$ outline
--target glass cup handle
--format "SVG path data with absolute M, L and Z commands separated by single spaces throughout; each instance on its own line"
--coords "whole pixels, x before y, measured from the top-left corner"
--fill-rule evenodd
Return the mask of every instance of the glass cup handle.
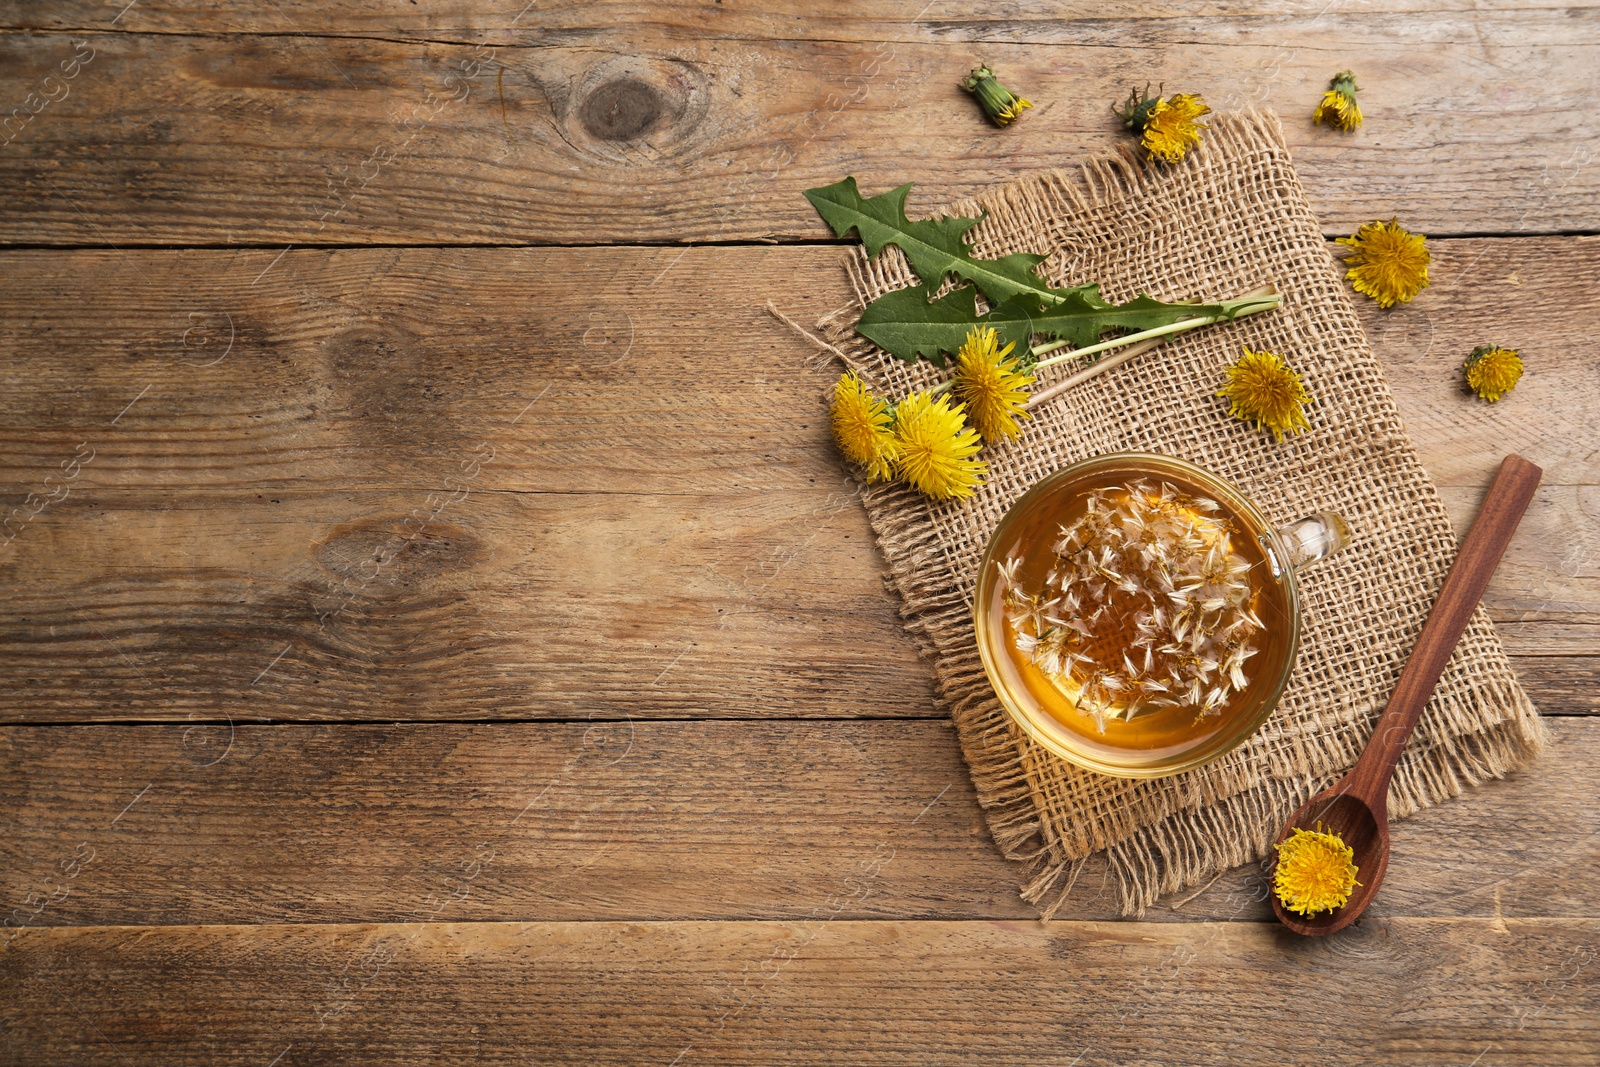
M 1342 550 L 1351 540 L 1350 528 L 1342 516 L 1330 511 L 1321 511 L 1281 527 L 1277 531 L 1288 553 L 1290 566 L 1297 570 Z

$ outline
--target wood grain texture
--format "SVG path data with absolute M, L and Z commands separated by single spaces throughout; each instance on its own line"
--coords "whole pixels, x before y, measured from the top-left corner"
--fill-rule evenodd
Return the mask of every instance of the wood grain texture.
M 10 252 L 0 310 L 17 328 L 0 338 L 0 516 L 12 538 L 0 547 L 0 573 L 12 587 L 0 623 L 0 716 L 15 721 L 213 717 L 286 719 L 877 716 L 935 715 L 928 674 L 902 631 L 851 482 L 830 445 L 821 397 L 833 374 L 759 306 L 772 293 L 803 320 L 848 299 L 837 249 L 707 248 L 582 250 L 389 250 L 264 252 Z M 1593 712 L 1600 620 L 1600 487 L 1593 359 L 1579 319 L 1538 313 L 1549 305 L 1600 311 L 1600 243 L 1581 239 L 1436 241 L 1436 285 L 1403 310 L 1363 313 L 1424 459 L 1461 529 L 1474 512 L 1504 439 L 1550 472 L 1486 599 L 1524 678 L 1547 712 Z M 1519 388 L 1494 406 L 1461 394 L 1458 358 L 1486 336 L 1523 347 L 1530 369 Z M 1471 272 L 1496 285 L 1494 300 L 1448 281 Z
M 1542 656 L 1527 654 L 1513 656 L 1513 663 L 1519 680 L 1539 708 L 1547 714 L 1600 714 L 1600 686 L 1596 686 L 1597 664 L 1592 656 Z M 1513 628 L 1513 624 L 1502 623 L 1499 628 L 1503 631 Z
M 798 193 L 852 172 L 872 189 L 915 180 L 926 210 L 1028 172 L 1112 150 L 1126 139 L 1109 108 L 1150 77 L 1203 93 L 1222 111 L 1258 105 L 1280 110 L 1313 206 L 1331 235 L 1398 212 L 1409 225 L 1431 234 L 1594 230 L 1600 166 L 1587 140 L 1589 74 L 1600 54 L 1600 18 L 1594 8 L 1464 11 L 1437 4 L 1350 11 L 1298 4 L 1205 14 L 1031 4 L 955 17 L 914 5 L 835 3 L 801 13 L 725 11 L 738 5 L 570 5 L 558 10 L 371 12 L 262 4 L 214 21 L 187 5 L 135 6 L 123 15 L 92 4 L 43 13 L 11 5 L 6 23 L 21 28 L 66 24 L 93 54 L 71 80 L 59 79 L 75 48 L 71 32 L 0 32 L 0 98 L 16 117 L 0 160 L 9 195 L 0 214 L 0 241 L 40 244 L 466 244 L 820 239 L 828 234 Z M 1006 132 L 991 130 L 955 82 L 978 61 L 990 63 L 1038 106 Z M 1352 137 L 1312 126 L 1308 116 L 1335 70 L 1359 66 L 1367 128 Z
M 952 732 L 945 722 L 603 722 L 571 725 L 5 727 L 0 732 L 0 943 L 18 927 L 602 919 L 799 919 L 829 895 L 841 895 L 840 918 L 1027 919 L 1036 913 L 1016 895 L 1024 870 L 1000 857 L 989 840 Z M 1600 720 L 1554 720 L 1555 747 L 1526 770 L 1394 825 L 1392 867 L 1371 917 L 1594 917 L 1600 866 L 1600 813 L 1589 800 L 1600 769 Z M 1270 921 L 1263 870 L 1244 866 L 1194 894 L 1178 894 L 1146 913 L 1151 922 Z M 1113 920 L 1118 902 L 1103 863 L 1085 863 L 1061 917 Z
M 19 327 L 0 338 L 6 389 L 0 475 L 31 486 L 87 440 L 97 453 L 88 471 L 97 486 L 169 490 L 406 488 L 430 491 L 460 484 L 476 491 L 667 494 L 824 488 L 818 503 L 850 485 L 830 446 L 822 395 L 835 375 L 811 365 L 816 355 L 762 309 L 776 295 L 790 312 L 811 320 L 849 300 L 840 248 L 649 248 L 482 250 L 379 249 L 310 251 L 72 253 L 8 252 L 3 262 L 14 283 L 0 302 Z M 97 317 L 81 314 L 92 298 Z
M 120 488 L 439 488 L 486 440 L 496 452 L 472 480 L 473 488 L 528 491 L 694 493 L 731 489 L 837 488 L 843 476 L 819 414 L 833 368 L 762 309 L 770 298 L 803 323 L 850 300 L 838 248 L 606 249 L 241 251 L 7 252 L 0 255 L 8 279 L 0 307 L 15 329 L 0 337 L 6 418 L 0 428 L 0 475 L 12 492 L 34 487 L 84 440 L 97 447 L 92 484 Z M 1600 485 L 1600 415 L 1592 401 L 1597 367 L 1585 324 L 1600 312 L 1600 239 L 1433 241 L 1435 283 L 1411 304 L 1383 312 L 1361 297 L 1357 306 L 1425 462 L 1441 486 L 1481 490 L 1504 453 L 1519 451 L 1546 469 L 1547 485 Z M 1492 406 L 1463 393 L 1459 368 L 1468 351 L 1489 339 L 1523 350 L 1529 371 L 1517 389 Z
M 832 499 L 800 491 L 663 495 L 476 492 L 436 514 L 425 491 L 205 493 L 181 495 L 85 488 L 22 529 L 0 571 L 10 585 L 0 622 L 0 721 L 165 719 L 314 720 L 858 717 L 939 716 L 929 671 L 904 631 L 860 506 L 840 488 Z M 1544 505 L 1531 515 L 1488 599 L 1522 676 L 1549 715 L 1595 711 L 1600 582 L 1562 575 L 1563 509 Z
M 543 35 L 582 41 L 618 24 L 636 24 L 664 37 L 740 37 L 817 42 L 856 39 L 871 41 L 901 39 L 920 29 L 935 37 L 960 42 L 974 38 L 1064 43 L 1068 27 L 1099 35 L 1100 40 L 1116 41 L 1120 20 L 1139 18 L 1193 28 L 1217 25 L 1227 18 L 1289 21 L 1342 12 L 1316 0 L 1260 0 L 1250 3 L 1206 2 L 1161 6 L 1125 0 L 1097 4 L 1082 0 L 1003 0 L 976 11 L 956 7 L 906 8 L 878 3 L 847 4 L 834 0 L 809 5 L 801 12 L 709 2 L 677 5 L 626 0 L 560 0 L 531 9 L 514 4 L 502 9 L 465 0 L 424 0 L 401 7 L 374 7 L 347 0 L 276 0 L 269 6 L 214 9 L 202 0 L 143 0 L 131 10 L 94 0 L 62 0 L 43 8 L 20 0 L 0 0 L 0 28 L 44 30 L 96 29 L 193 34 L 201 17 L 210 32 L 234 34 L 365 36 L 401 40 L 463 43 L 524 41 Z M 1424 16 L 1453 10 L 1447 0 L 1389 0 L 1361 5 L 1356 13 L 1376 18 L 1398 15 Z M 1540 0 L 1496 0 L 1495 13 L 1541 12 Z M 1093 19 L 1112 20 L 1096 27 Z
M 517 1064 L 914 1064 L 1227 1064 L 1237 1067 L 1493 1064 L 1588 1067 L 1600 1052 L 1597 920 L 1371 920 L 1338 939 L 1311 941 L 1263 924 L 1168 925 L 1099 923 L 829 922 L 821 900 L 817 918 L 791 923 L 570 923 L 56 929 L 26 933 L 10 946 L 0 977 L 0 1004 L 12 1039 L 0 1060 L 9 1064 L 270 1064 Z
M 839 489 L 836 500 L 794 493 L 664 495 L 474 492 L 441 511 L 428 493 L 192 493 L 181 496 L 90 491 L 69 498 L 55 519 L 17 538 L 0 645 L 11 668 L 0 674 L 0 720 L 90 718 L 423 719 L 929 716 L 937 714 L 931 679 L 883 586 L 869 528 L 852 496 Z

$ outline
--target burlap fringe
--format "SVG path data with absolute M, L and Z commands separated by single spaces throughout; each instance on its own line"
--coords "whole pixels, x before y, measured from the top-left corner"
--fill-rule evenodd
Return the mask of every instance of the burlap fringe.
M 1243 749 L 1202 770 L 1153 786 L 1090 775 L 1091 784 L 1063 794 L 1064 765 L 1032 745 L 1011 722 L 991 690 L 973 639 L 970 595 L 952 541 L 994 517 L 934 504 L 893 485 L 867 488 L 863 498 L 908 630 L 933 665 L 942 702 L 952 717 L 991 832 L 1003 855 L 1026 864 L 1022 894 L 1047 920 L 1063 906 L 1087 856 L 1104 851 L 1124 915 L 1140 915 L 1161 895 L 1182 890 L 1265 855 L 1277 830 L 1296 807 L 1355 761 L 1381 701 L 1352 684 L 1297 720 L 1278 716 L 1261 731 L 1272 735 L 1259 751 Z M 1356 463 L 1382 453 L 1386 466 L 1415 466 L 1409 509 L 1368 522 L 1370 538 L 1411 538 L 1413 551 L 1443 565 L 1453 547 L 1442 505 L 1419 465 L 1343 291 L 1317 278 L 1318 258 L 1327 254 L 1301 192 L 1274 116 L 1220 118 L 1189 172 L 1150 167 L 1129 151 L 1011 185 L 949 210 L 961 214 L 988 213 L 973 235 L 979 256 L 1054 248 L 1044 270 L 1060 282 L 1080 255 L 1093 253 L 1092 222 L 1108 218 L 1127 227 L 1154 223 L 1140 214 L 1141 205 L 1161 187 L 1188 182 L 1201 202 L 1268 189 L 1268 223 L 1285 228 L 1300 298 L 1311 292 L 1331 309 L 1319 329 L 1349 332 L 1351 371 L 1367 379 L 1344 387 L 1375 395 L 1376 409 L 1353 411 L 1348 420 L 1363 432 L 1320 442 L 1314 460 Z M 1395 776 L 1390 797 L 1391 816 L 1404 817 L 1522 765 L 1546 743 L 1544 725 L 1514 678 L 1482 609 L 1463 643 L 1473 645 L 1471 692 L 1442 685 Z M 939 374 L 925 364 L 900 365 L 853 333 L 854 319 L 870 299 L 916 280 L 901 254 L 892 247 L 874 261 L 856 251 L 845 263 L 858 302 L 817 324 L 846 364 L 898 395 L 934 383 Z M 991 482 L 1003 470 L 1022 483 L 1038 475 L 1019 466 L 1028 455 L 1021 448 L 991 456 Z M 1281 478 L 1298 474 L 1286 449 L 1270 454 Z M 1323 418 L 1341 418 L 1340 397 L 1328 396 Z

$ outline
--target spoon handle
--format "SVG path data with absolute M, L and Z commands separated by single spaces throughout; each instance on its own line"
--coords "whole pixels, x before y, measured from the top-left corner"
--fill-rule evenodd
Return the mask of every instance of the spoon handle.
M 1350 774 L 1349 791 L 1364 797 L 1375 812 L 1384 810 L 1388 784 L 1404 747 L 1485 590 L 1541 479 L 1542 469 L 1514 453 L 1505 458 L 1461 547 L 1401 676 L 1361 758 Z

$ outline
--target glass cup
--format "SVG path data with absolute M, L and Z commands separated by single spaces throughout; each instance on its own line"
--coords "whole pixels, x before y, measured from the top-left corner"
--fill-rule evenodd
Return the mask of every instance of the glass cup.
M 1269 717 L 1286 687 L 1298 650 L 1302 608 L 1295 571 L 1342 548 L 1350 539 L 1346 522 L 1333 512 L 1321 512 L 1275 529 L 1242 492 L 1220 477 L 1189 463 L 1162 455 L 1130 452 L 1102 455 L 1065 467 L 1038 482 L 1004 515 L 986 546 L 977 581 L 973 615 L 979 650 L 991 684 L 1012 719 L 1043 748 L 1086 769 L 1122 778 L 1158 778 L 1202 766 L 1241 744 Z M 1206 530 L 1228 550 L 1208 557 L 1230 567 L 1239 608 L 1258 624 L 1203 639 L 1180 627 L 1159 594 L 1115 591 L 1106 570 L 1073 587 L 1075 604 L 1062 600 L 1019 624 L 1036 638 L 1064 624 L 1086 635 L 1067 634 L 1087 656 L 1068 670 L 1044 671 L 1010 619 L 1023 616 L 1016 596 L 1030 588 L 1047 591 L 1045 575 L 1060 573 L 1054 548 L 1067 525 L 1085 513 L 1096 490 L 1114 490 L 1145 485 L 1162 501 L 1203 502 L 1204 511 L 1184 511 L 1185 516 L 1203 515 L 1206 521 L 1188 528 Z M 1225 650 L 1251 652 L 1239 669 L 1245 681 L 1209 711 L 1165 698 L 1170 689 L 1148 688 L 1119 706 L 1110 703 L 1112 683 L 1126 691 L 1130 678 L 1147 678 L 1146 687 L 1158 687 L 1159 670 L 1140 676 L 1137 662 L 1144 647 L 1189 655 L 1192 647 L 1174 639 L 1173 632 L 1199 643 L 1196 663 L 1223 660 L 1221 676 L 1227 676 Z M 1225 618 L 1196 603 L 1193 618 Z M 1172 626 L 1149 638 L 1152 618 Z M 1164 613 L 1131 610 L 1132 605 L 1162 606 Z M 1128 671 L 1114 666 L 1120 654 L 1129 654 Z M 1204 676 L 1217 693 L 1216 669 Z M 1242 632 L 1248 636 L 1225 644 L 1223 637 Z M 1094 676 L 1110 676 L 1095 689 Z

